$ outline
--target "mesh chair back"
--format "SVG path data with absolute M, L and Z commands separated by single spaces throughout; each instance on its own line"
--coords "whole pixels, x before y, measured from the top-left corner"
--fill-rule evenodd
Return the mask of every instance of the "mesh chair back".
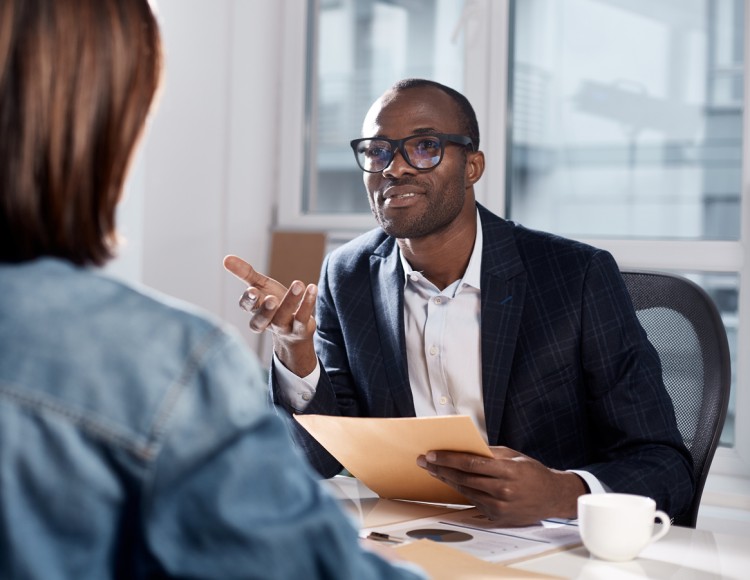
M 701 287 L 684 277 L 672 274 L 657 272 L 623 271 L 623 277 L 640 321 L 661 360 L 664 384 L 672 399 L 679 429 L 685 443 L 693 458 L 696 487 L 690 511 L 674 518 L 674 524 L 695 527 L 704 486 L 726 417 L 731 379 L 729 350 L 726 331 L 714 302 Z

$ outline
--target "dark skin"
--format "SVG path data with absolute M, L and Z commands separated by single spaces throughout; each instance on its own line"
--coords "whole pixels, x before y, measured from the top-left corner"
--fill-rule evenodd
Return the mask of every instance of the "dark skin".
M 411 265 L 441 290 L 463 276 L 473 249 L 477 226 L 474 186 L 484 171 L 484 153 L 447 144 L 442 162 L 433 169 L 419 170 L 408 165 L 399 152 L 381 173 L 364 173 L 364 181 L 373 214 L 386 233 L 395 237 L 402 253 Z M 577 497 L 588 491 L 582 479 L 575 474 L 552 469 L 508 447 L 491 447 L 493 458 L 487 458 L 467 453 L 435 450 L 419 457 L 416 463 L 435 477 L 458 490 L 485 514 L 502 526 L 528 525 L 549 517 L 575 518 Z M 271 331 L 275 353 L 283 364 L 300 377 L 310 374 L 318 363 L 312 339 L 317 325 L 313 316 L 317 289 L 315 285 L 294 281 L 289 288 L 259 273 L 237 256 L 228 256 L 224 262 L 225 268 L 249 285 L 240 302 L 251 315 L 249 326 L 255 332 Z M 425 132 L 465 134 L 459 108 L 449 95 L 434 87 L 418 87 L 384 94 L 370 109 L 363 124 L 363 136 L 397 139 Z

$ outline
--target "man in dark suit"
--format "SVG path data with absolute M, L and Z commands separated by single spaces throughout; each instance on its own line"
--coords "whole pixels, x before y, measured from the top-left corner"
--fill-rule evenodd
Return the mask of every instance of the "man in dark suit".
M 523 227 L 497 217 L 475 202 L 473 187 L 485 170 L 476 118 L 469 102 L 459 92 L 431 81 L 411 79 L 396 84 L 373 104 L 363 123 L 363 138 L 351 142 L 361 168 L 371 207 L 380 227 L 333 251 L 325 260 L 318 286 L 295 281 L 289 289 L 259 273 L 235 256 L 225 258 L 225 267 L 249 284 L 241 303 L 251 312 L 250 329 L 273 332 L 274 356 L 271 379 L 275 404 L 289 412 L 378 417 L 469 414 L 492 447 L 494 458 L 437 450 L 417 459 L 420 466 L 461 492 L 500 525 L 525 525 L 549 517 L 576 517 L 576 497 L 587 492 L 615 491 L 648 495 L 673 516 L 687 509 L 693 492 L 692 462 L 677 428 L 671 401 L 663 385 L 658 357 L 638 322 L 615 261 L 607 252 L 581 243 Z M 298 426 L 298 439 L 313 465 L 328 478 L 342 467 Z

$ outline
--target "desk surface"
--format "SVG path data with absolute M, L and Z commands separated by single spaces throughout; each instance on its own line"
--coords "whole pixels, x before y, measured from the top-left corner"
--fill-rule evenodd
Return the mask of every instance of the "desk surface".
M 624 563 L 610 563 L 593 558 L 583 546 L 545 556 L 539 556 L 510 566 L 526 571 L 566 578 L 617 580 L 639 578 L 672 578 L 681 580 L 734 579 L 738 580 L 750 578 L 750 545 L 745 537 L 674 526 L 664 538 L 647 547 L 636 560 Z M 337 477 L 323 483 L 342 503 L 363 528 L 390 522 L 407 521 L 435 513 L 442 508 L 438 506 L 381 500 L 363 485 L 352 478 Z
M 649 546 L 634 561 L 623 563 L 612 563 L 594 559 L 584 547 L 536 558 L 512 566 L 525 570 L 570 578 L 616 580 L 620 578 L 646 578 L 691 580 L 728 579 L 750 579 L 750 547 L 746 538 L 681 527 L 673 526 L 665 537 Z

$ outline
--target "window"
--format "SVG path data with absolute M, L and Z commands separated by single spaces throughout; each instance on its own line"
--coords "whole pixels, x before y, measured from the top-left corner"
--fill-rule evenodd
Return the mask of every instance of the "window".
M 680 271 L 697 282 L 714 298 L 727 328 L 735 377 L 729 415 L 713 471 L 750 476 L 750 434 L 743 424 L 750 417 L 749 372 L 738 353 L 748 351 L 742 329 L 750 328 L 750 291 L 744 257 L 750 219 L 746 195 L 750 195 L 750 154 L 743 149 L 744 136 L 750 133 L 744 115 L 746 99 L 744 67 L 748 21 L 743 0 L 397 0 L 323 0 L 309 2 L 306 70 L 306 114 L 305 175 L 282 176 L 282 195 L 289 195 L 289 208 L 280 214 L 281 224 L 337 230 L 342 239 L 375 226 L 347 141 L 359 134 L 359 125 L 370 103 L 395 80 L 407 76 L 424 76 L 444 82 L 466 93 L 477 110 L 488 167 L 476 195 L 489 208 L 527 226 L 574 237 L 611 251 L 622 267 Z
M 574 237 L 719 240 L 739 240 L 742 139 L 742 4 L 731 1 L 651 2 L 584 0 L 526 0 L 513 3 L 512 111 L 511 184 L 507 207 L 513 218 Z

